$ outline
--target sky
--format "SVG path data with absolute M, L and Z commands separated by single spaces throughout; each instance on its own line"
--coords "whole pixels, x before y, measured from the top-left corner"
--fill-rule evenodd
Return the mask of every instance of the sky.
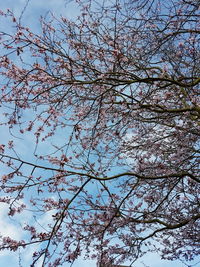
M 64 15 L 68 18 L 74 18 L 78 12 L 77 8 L 74 7 L 72 3 L 67 5 L 64 0 L 29 0 L 27 6 L 26 5 L 27 1 L 23 0 L 0 0 L 0 10 L 5 10 L 8 8 L 12 10 L 17 18 L 22 14 L 21 22 L 29 26 L 35 33 L 38 29 L 39 23 L 39 16 L 47 14 L 48 11 L 50 11 L 56 16 Z M 12 253 L 8 251 L 0 252 L 0 267 L 3 266 L 15 267 L 20 266 L 25 267 L 29 266 L 30 259 L 34 248 L 28 248 L 28 249 L 20 251 L 16 253 Z M 8 235 L 13 237 L 13 239 L 19 239 L 22 237 L 22 233 L 16 222 L 11 219 L 6 217 L 7 209 L 8 208 L 6 204 L 0 204 L 0 231 L 4 236 Z M 160 260 L 159 256 L 151 253 L 141 259 L 135 263 L 134 267 L 185 267 L 185 265 L 179 261 L 173 262 Z M 18 145 L 23 152 L 25 156 L 29 154 L 29 148 L 31 144 L 31 135 L 24 140 L 17 139 Z M 87 261 L 81 258 L 72 266 L 77 267 L 95 267 L 96 265 L 94 261 Z M 0 137 L 2 141 L 8 139 L 9 133 L 6 128 L 2 129 L 1 127 L 0 132 Z M 52 214 L 48 213 L 43 216 L 38 224 L 43 225 L 50 220 L 51 215 Z M 23 218 L 19 217 L 19 223 L 23 224 L 25 219 L 31 218 L 31 213 L 27 211 L 25 218 Z M 7 25 L 5 24 L 1 24 L 0 29 L 6 31 Z M 5 171 L 1 168 L 0 171 L 0 175 Z M 70 264 L 65 263 L 64 267 L 70 266 Z M 40 263 L 35 266 L 40 267 Z

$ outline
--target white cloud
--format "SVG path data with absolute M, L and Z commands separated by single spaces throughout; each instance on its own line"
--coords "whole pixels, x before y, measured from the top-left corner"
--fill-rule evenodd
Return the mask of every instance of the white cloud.
M 9 205 L 4 203 L 0 203 L 0 235 L 4 236 L 2 237 L 6 237 L 8 236 L 13 239 L 15 240 L 19 240 L 22 239 L 22 231 L 17 225 L 13 223 L 12 219 L 11 218 L 10 220 L 7 214 L 9 210 Z M 0 251 L 0 261 L 1 263 L 2 257 L 6 257 L 5 258 L 10 255 L 10 251 L 8 250 L 3 250 L 5 251 Z M 16 259 L 17 259 L 18 255 L 15 253 L 13 253 L 13 258 Z
M 11 216 L 10 220 L 7 214 L 9 211 L 9 205 L 4 203 L 0 203 L 0 226 L 1 224 L 0 230 L 2 235 L 5 236 L 9 236 L 13 238 L 13 239 L 20 240 L 22 237 L 22 230 L 15 224 L 13 219 L 12 218 Z

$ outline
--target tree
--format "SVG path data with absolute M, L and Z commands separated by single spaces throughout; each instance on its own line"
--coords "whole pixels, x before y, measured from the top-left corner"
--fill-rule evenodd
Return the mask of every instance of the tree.
M 29 220 L 23 228 L 26 234 L 24 240 L 14 240 L 10 237 L 1 237 L 1 249 L 9 249 L 16 252 L 17 248 L 40 244 L 38 251 L 34 251 L 32 267 L 39 259 L 43 259 L 42 266 L 56 266 L 68 262 L 72 262 L 82 254 L 87 257 L 96 258 L 99 266 L 108 266 L 120 264 L 128 260 L 130 264 L 149 251 L 155 251 L 165 259 L 190 261 L 200 254 L 199 243 L 200 210 L 199 143 L 200 124 L 199 85 L 200 81 L 199 70 L 200 63 L 199 36 L 199 1 L 174 0 L 164 1 L 155 0 L 149 1 L 117 1 L 79 1 L 80 15 L 74 22 L 64 17 L 57 19 L 52 16 L 41 19 L 41 34 L 36 34 L 17 20 L 12 12 L 2 13 L 2 17 L 11 18 L 15 27 L 15 33 L 1 33 L 1 47 L 5 53 L 1 58 L 2 93 L 1 107 L 4 112 L 3 124 L 8 126 L 13 138 L 6 144 L 1 145 L 1 163 L 8 168 L 1 180 L 2 201 L 9 205 L 9 216 L 21 215 L 30 208 L 36 219 L 46 213 L 50 213 L 52 219 L 47 227 L 41 231 Z M 15 147 L 15 135 L 23 137 L 29 134 L 35 135 L 35 145 L 33 155 L 25 159 Z

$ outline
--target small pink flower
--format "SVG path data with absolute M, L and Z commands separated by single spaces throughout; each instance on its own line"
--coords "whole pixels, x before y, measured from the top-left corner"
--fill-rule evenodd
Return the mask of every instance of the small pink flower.
M 1 144 L 0 145 L 0 153 L 4 153 L 5 147 L 5 145 Z

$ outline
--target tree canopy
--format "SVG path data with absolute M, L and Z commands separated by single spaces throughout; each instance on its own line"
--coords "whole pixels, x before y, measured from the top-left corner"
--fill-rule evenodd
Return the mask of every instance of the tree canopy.
M 1 13 L 1 19 L 11 20 L 13 24 L 12 32 L 1 32 L 0 46 L 3 52 L 0 60 L 1 86 L 1 110 L 3 114 L 1 125 L 8 127 L 11 136 L 9 142 L 0 144 L 1 163 L 5 170 L 1 178 L 1 201 L 9 205 L 9 216 L 23 215 L 29 209 L 36 220 L 48 212 L 51 218 L 47 227 L 38 229 L 33 220 L 27 219 L 26 224 L 21 226 L 25 232 L 23 240 L 13 240 L 11 236 L 1 236 L 0 249 L 9 249 L 15 251 L 38 243 L 38 249 L 34 252 L 32 266 L 42 259 L 42 266 L 60 266 L 67 261 L 72 263 L 81 255 L 97 260 L 98 266 L 105 267 L 129 262 L 131 267 L 136 259 L 151 251 L 157 252 L 164 259 L 190 261 L 200 254 L 200 196 L 199 175 L 200 97 L 199 93 L 200 75 L 200 16 L 199 1 L 181 0 L 142 0 L 128 1 L 115 0 L 111 1 L 76 1 L 80 9 L 80 15 L 73 21 L 64 16 L 56 18 L 52 15 L 41 19 L 41 28 L 39 33 L 35 33 L 29 28 L 21 23 L 10 10 Z M 23 155 L 16 144 L 19 137 L 22 143 L 28 135 L 34 145 L 29 155 Z

